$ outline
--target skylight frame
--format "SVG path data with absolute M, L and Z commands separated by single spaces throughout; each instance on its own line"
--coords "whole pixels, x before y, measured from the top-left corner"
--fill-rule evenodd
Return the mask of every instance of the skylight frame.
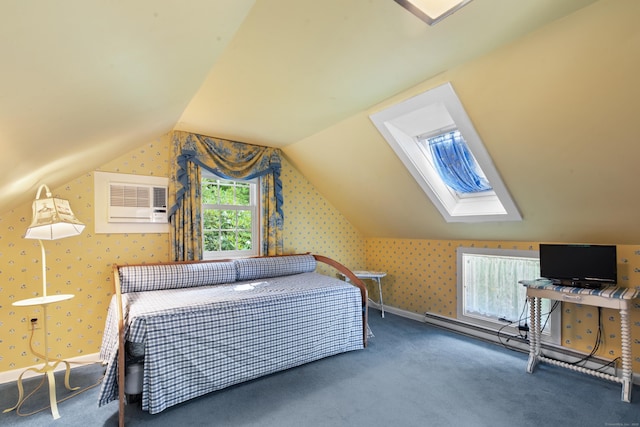
M 422 189 L 431 200 L 447 222 L 480 222 L 521 221 L 522 217 L 494 165 L 492 160 L 450 83 L 445 83 L 428 91 L 370 115 L 372 122 L 404 164 Z M 431 163 L 427 159 L 418 141 L 418 137 L 454 126 L 460 131 L 470 151 L 492 186 L 493 192 L 472 197 L 460 197 L 445 184 Z

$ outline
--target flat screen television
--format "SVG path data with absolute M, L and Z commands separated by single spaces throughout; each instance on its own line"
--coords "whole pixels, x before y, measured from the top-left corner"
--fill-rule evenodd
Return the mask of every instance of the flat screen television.
M 600 287 L 604 285 L 615 284 L 617 280 L 617 253 L 615 245 L 560 244 L 540 244 L 539 253 L 541 276 L 552 281 L 557 284 L 580 287 Z

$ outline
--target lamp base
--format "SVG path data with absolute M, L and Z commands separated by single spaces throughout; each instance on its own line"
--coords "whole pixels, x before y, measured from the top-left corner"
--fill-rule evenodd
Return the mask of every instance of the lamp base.
M 49 304 L 56 303 L 70 299 L 75 296 L 71 294 L 64 294 L 39 297 L 17 301 L 12 304 L 14 306 L 31 306 L 40 305 L 43 309 L 43 315 L 42 319 L 44 327 L 44 354 L 40 354 L 36 352 L 30 342 L 30 348 L 32 353 L 45 361 L 44 366 L 38 369 L 33 367 L 27 369 L 20 374 L 17 382 L 19 394 L 18 402 L 14 407 L 4 410 L 3 413 L 9 412 L 15 409 L 18 413 L 22 404 L 42 386 L 44 380 L 29 394 L 25 397 L 22 382 L 23 375 L 30 371 L 40 374 L 44 374 L 48 380 L 49 388 L 49 394 L 51 411 L 54 419 L 60 418 L 57 405 L 54 371 L 60 363 L 65 363 L 66 369 L 64 382 L 66 388 L 71 391 L 79 389 L 79 387 L 72 388 L 69 383 L 70 369 L 70 363 L 64 360 L 49 357 L 47 319 L 47 308 Z
M 3 413 L 6 413 L 15 410 L 19 413 L 21 407 L 27 399 L 31 396 L 42 386 L 44 379 L 31 393 L 24 397 L 24 388 L 22 383 L 22 379 L 25 373 L 32 371 L 39 374 L 44 374 L 48 381 L 50 406 L 53 418 L 57 420 L 60 416 L 57 405 L 57 401 L 55 380 L 54 371 L 60 363 L 64 363 L 66 365 L 64 383 L 66 389 L 71 391 L 79 389 L 79 387 L 71 387 L 69 382 L 70 374 L 70 366 L 69 362 L 62 360 L 55 360 L 54 363 L 46 362 L 44 366 L 40 368 L 28 368 L 20 374 L 17 383 L 19 394 L 19 398 L 17 404 L 13 407 L 4 410 Z

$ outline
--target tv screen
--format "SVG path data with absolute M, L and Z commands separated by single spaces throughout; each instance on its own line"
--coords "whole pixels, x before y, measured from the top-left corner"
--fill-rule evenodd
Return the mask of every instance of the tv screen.
M 542 277 L 552 280 L 556 283 L 571 286 L 597 287 L 607 284 L 615 284 L 617 280 L 617 254 L 615 245 L 592 245 L 570 244 L 540 244 L 540 269 Z

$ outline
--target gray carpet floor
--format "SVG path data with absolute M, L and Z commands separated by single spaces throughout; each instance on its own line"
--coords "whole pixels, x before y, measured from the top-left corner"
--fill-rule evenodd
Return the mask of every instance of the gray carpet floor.
M 367 349 L 335 356 L 216 392 L 173 407 L 155 415 L 144 413 L 135 404 L 127 405 L 126 422 L 127 426 L 296 426 L 391 426 L 398 427 L 421 426 L 581 426 L 640 426 L 640 389 L 635 385 L 631 404 L 620 401 L 621 385 L 549 365 L 539 365 L 533 374 L 525 373 L 527 355 L 387 313 L 382 320 L 377 310 L 370 310 L 370 325 L 374 335 Z M 117 426 L 117 401 L 98 409 L 97 404 L 98 386 L 59 403 L 61 419 L 53 420 L 48 409 L 29 416 L 20 416 L 14 411 L 0 415 L 0 426 Z M 88 387 L 99 382 L 103 369 L 96 364 L 72 369 L 71 384 Z M 16 383 L 0 384 L 0 409 L 12 407 L 17 399 Z M 46 405 L 48 401 L 46 385 L 23 405 L 22 412 L 30 412 Z M 69 395 L 62 385 L 63 377 L 57 376 L 59 399 Z M 34 388 L 40 379 L 31 379 L 25 383 L 26 392 Z

